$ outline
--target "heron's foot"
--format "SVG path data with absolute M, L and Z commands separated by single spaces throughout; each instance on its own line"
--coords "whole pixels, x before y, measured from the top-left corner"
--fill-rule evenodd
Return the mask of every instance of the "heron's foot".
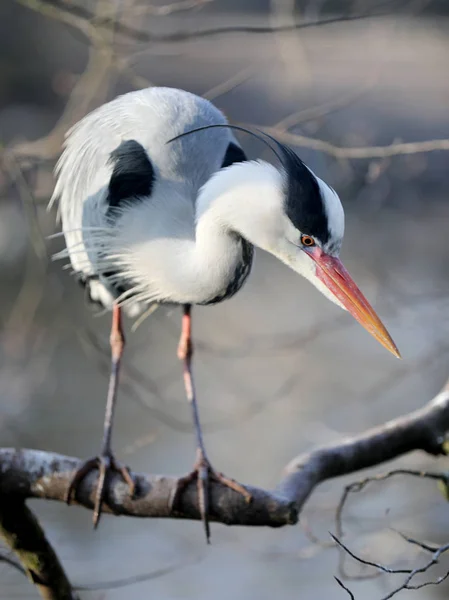
M 77 488 L 83 479 L 92 471 L 98 469 L 99 475 L 96 488 L 93 517 L 93 524 L 95 529 L 97 527 L 101 516 L 103 502 L 105 498 L 108 480 L 111 473 L 116 471 L 129 486 L 130 497 L 134 497 L 135 483 L 130 473 L 129 468 L 120 464 L 111 453 L 108 453 L 85 461 L 75 472 L 70 482 L 65 498 L 66 503 L 70 504 L 75 497 Z
M 225 486 L 242 495 L 249 504 L 252 499 L 250 492 L 242 485 L 237 482 L 214 470 L 208 459 L 201 450 L 198 450 L 198 456 L 193 469 L 190 473 L 178 480 L 172 502 L 172 510 L 176 510 L 183 492 L 191 482 L 197 480 L 198 499 L 199 509 L 204 526 L 207 543 L 210 543 L 209 504 L 209 482 L 215 481 Z

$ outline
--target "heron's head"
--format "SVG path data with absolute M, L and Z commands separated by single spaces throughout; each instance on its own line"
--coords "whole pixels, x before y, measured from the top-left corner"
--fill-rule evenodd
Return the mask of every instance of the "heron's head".
M 271 230 L 271 245 L 266 249 L 308 280 L 329 299 L 352 314 L 357 321 L 386 348 L 396 356 L 400 357 L 399 351 L 381 321 L 344 266 L 339 257 L 344 234 L 344 211 L 340 200 L 336 192 L 309 169 L 292 150 L 284 145 L 280 145 L 283 168 L 279 182 L 281 189 L 277 196 L 278 209 L 272 211 L 272 224 L 267 224 L 267 229 Z

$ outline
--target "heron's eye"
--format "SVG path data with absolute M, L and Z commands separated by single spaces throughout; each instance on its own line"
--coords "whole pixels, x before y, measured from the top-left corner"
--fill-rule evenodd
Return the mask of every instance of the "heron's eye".
M 301 238 L 301 242 L 304 246 L 309 247 L 315 246 L 315 241 L 311 236 L 307 235 L 302 235 Z

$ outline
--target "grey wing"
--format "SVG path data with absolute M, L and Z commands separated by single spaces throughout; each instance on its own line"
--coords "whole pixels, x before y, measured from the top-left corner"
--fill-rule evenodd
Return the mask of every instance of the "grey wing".
M 74 269 L 83 279 L 96 277 L 102 271 L 95 248 L 103 232 L 107 236 L 108 224 L 107 217 L 111 178 L 113 167 L 111 156 L 126 141 L 134 140 L 144 148 L 155 174 L 153 193 L 157 193 L 158 187 L 166 184 L 180 186 L 187 201 L 194 201 L 201 186 L 221 167 L 246 158 L 237 143 L 231 131 L 227 129 L 214 129 L 191 135 L 167 145 L 169 139 L 192 129 L 206 125 L 228 123 L 223 114 L 211 103 L 190 93 L 169 88 L 149 88 L 121 96 L 95 110 L 83 119 L 68 132 L 64 150 L 56 168 L 57 181 L 51 203 L 59 198 L 59 212 L 66 242 L 66 252 Z M 94 299 L 110 307 L 113 298 L 109 292 L 105 294 L 99 281 Z
M 83 119 L 68 132 L 64 150 L 56 168 L 57 183 L 50 204 L 59 198 L 59 211 L 68 251 L 74 269 L 89 275 L 96 270 L 83 245 L 89 238 L 87 228 L 100 228 L 105 226 L 105 219 L 108 188 L 112 172 L 111 155 L 124 140 L 136 140 L 146 151 L 154 167 L 159 186 L 165 182 L 180 183 L 187 197 L 195 198 L 198 190 L 221 165 L 229 141 L 234 139 L 229 130 L 214 130 L 187 137 L 170 145 L 165 144 L 171 137 L 200 126 L 227 122 L 223 114 L 209 102 L 187 92 L 166 88 L 149 88 L 121 96 L 95 110 Z
M 57 179 L 50 206 L 59 199 L 58 215 L 61 220 L 68 254 L 74 270 L 86 276 L 95 275 L 96 268 L 87 252 L 87 248 L 92 237 L 89 232 L 105 226 L 103 205 L 111 174 L 111 167 L 108 163 L 110 155 L 119 144 L 123 134 L 119 116 L 113 120 L 112 115 L 119 107 L 112 107 L 105 105 L 89 114 L 68 132 L 63 152 L 54 171 Z

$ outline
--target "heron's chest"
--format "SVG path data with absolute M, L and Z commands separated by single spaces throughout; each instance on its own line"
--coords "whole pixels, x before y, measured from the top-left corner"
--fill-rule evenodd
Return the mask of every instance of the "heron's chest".
M 239 256 L 234 269 L 225 283 L 222 288 L 209 299 L 198 303 L 202 305 L 211 305 L 219 303 L 232 297 L 241 289 L 251 271 L 254 255 L 254 247 L 248 242 L 242 238 L 240 236 L 238 242 L 240 246 Z

